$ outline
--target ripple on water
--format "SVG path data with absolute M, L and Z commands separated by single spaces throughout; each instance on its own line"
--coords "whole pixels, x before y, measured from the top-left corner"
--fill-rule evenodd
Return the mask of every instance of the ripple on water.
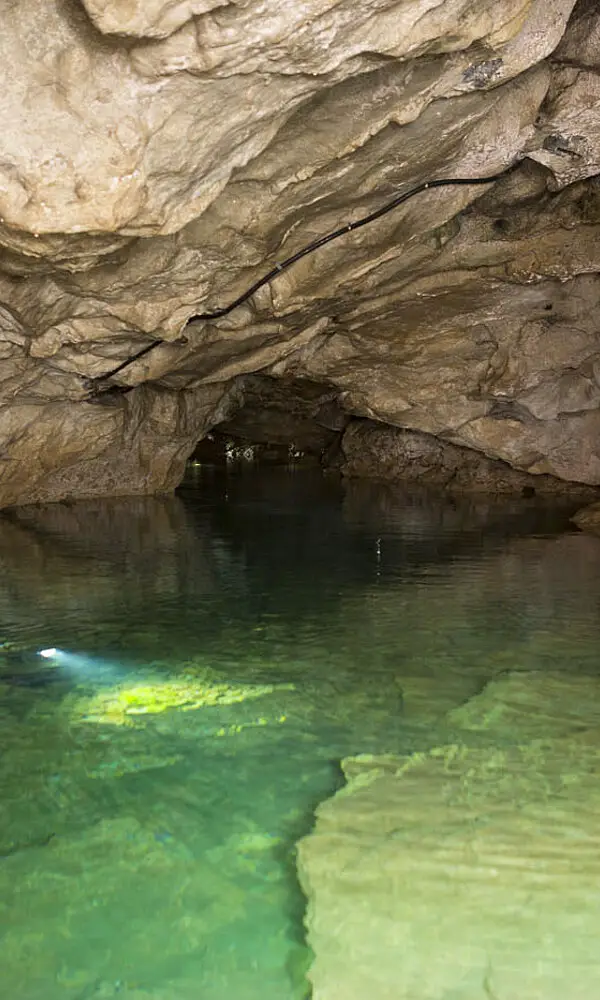
M 340 759 L 356 753 L 408 753 L 460 738 L 466 741 L 515 740 L 513 712 L 501 733 L 483 732 L 471 719 L 485 708 L 485 684 L 509 671 L 537 670 L 560 678 L 559 685 L 598 671 L 600 543 L 567 529 L 567 508 L 524 502 L 452 501 L 321 479 L 311 473 L 275 471 L 208 476 L 172 498 L 96 501 L 32 508 L 0 521 L 1 583 L 0 709 L 3 735 L 0 895 L 11 916 L 2 943 L 4 990 L 14 1000 L 82 1000 L 116 996 L 147 1000 L 297 1000 L 306 995 L 303 897 L 296 880 L 294 843 L 311 830 L 315 806 L 343 785 Z M 45 665 L 35 651 L 52 646 L 68 655 Z

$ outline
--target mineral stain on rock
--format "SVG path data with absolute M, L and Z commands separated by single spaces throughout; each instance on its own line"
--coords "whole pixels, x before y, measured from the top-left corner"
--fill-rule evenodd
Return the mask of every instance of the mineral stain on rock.
M 499 75 L 503 65 L 503 58 L 495 58 L 469 66 L 463 73 L 463 80 L 467 83 L 471 83 L 476 88 L 484 88 Z

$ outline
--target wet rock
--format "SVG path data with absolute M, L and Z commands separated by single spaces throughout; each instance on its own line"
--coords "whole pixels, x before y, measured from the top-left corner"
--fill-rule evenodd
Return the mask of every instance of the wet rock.
M 595 774 L 600 758 L 597 730 L 559 741 L 549 727 L 544 738 L 511 746 L 470 749 L 459 743 L 408 757 L 359 757 L 343 762 L 349 785 L 318 809 L 315 829 L 298 847 L 300 879 L 309 899 L 307 917 L 308 939 L 315 955 L 308 977 L 319 1000 L 358 1000 L 367 995 L 375 1000 L 428 1000 L 445 995 L 467 1000 L 482 996 L 585 1000 L 595 988 L 599 968 L 593 941 L 598 932 L 598 917 L 589 888 L 598 878 L 598 828 L 600 801 Z M 587 701 L 597 701 L 599 687 L 595 678 L 587 678 Z M 551 716 L 560 717 L 561 705 L 556 703 Z M 535 682 L 529 707 L 535 712 Z
M 600 502 L 596 502 L 585 507 L 580 510 L 573 516 L 572 521 L 582 530 L 593 534 L 600 535 Z
M 519 494 L 525 498 L 549 494 L 570 494 L 585 496 L 586 488 L 546 475 L 532 475 L 515 469 L 506 463 L 480 454 L 471 449 L 455 445 L 432 435 L 376 423 L 368 420 L 355 420 L 347 428 L 342 438 L 341 447 L 344 458 L 341 469 L 346 476 L 402 483 L 417 482 L 421 485 L 467 492 Z M 590 499 L 598 494 L 597 488 L 588 488 Z M 512 419 L 501 415 L 498 419 Z
M 183 475 L 186 461 L 196 442 L 219 416 L 228 412 L 221 387 L 212 386 L 176 394 L 145 385 L 127 395 L 103 401 L 104 405 L 91 402 L 80 404 L 70 401 L 49 401 L 42 405 L 32 403 L 8 404 L 0 409 L 0 439 L 4 438 L 5 445 L 0 464 L 0 506 L 6 506 L 27 502 L 43 502 L 102 495 L 114 496 L 168 492 L 178 485 Z
M 249 376 L 238 382 L 238 390 L 242 398 L 242 403 L 229 419 L 218 425 L 215 429 L 220 436 L 237 442 L 289 448 L 295 451 L 320 456 L 330 451 L 350 419 L 337 402 L 337 392 L 330 387 L 305 380 L 277 379 L 271 377 Z

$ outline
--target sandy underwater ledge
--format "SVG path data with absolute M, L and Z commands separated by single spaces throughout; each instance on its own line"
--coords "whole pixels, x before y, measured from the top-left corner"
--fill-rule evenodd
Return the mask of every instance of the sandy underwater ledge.
M 524 1000 L 583 1000 L 594 994 L 600 971 L 595 941 L 598 934 L 597 886 L 600 882 L 599 842 L 600 798 L 596 777 L 600 759 L 598 679 L 532 672 L 508 672 L 490 683 L 482 693 L 448 714 L 457 741 L 411 757 L 356 757 L 343 762 L 348 785 L 318 808 L 315 831 L 298 844 L 298 872 L 309 901 L 306 921 L 309 941 L 315 955 L 309 974 L 315 1000 L 445 1000 L 476 1000 L 484 995 Z

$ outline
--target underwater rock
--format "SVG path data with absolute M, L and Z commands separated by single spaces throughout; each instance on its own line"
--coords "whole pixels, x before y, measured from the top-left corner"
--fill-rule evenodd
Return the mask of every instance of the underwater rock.
M 532 671 L 515 671 L 503 673 L 489 681 L 480 693 L 470 698 L 461 706 L 449 712 L 447 717 L 450 724 L 475 731 L 496 733 L 499 738 L 517 740 L 563 736 L 600 727 L 600 682 L 593 677 L 553 672 L 548 670 Z
M 595 775 L 600 763 L 600 744 L 596 729 L 564 742 L 551 737 L 517 747 L 470 749 L 459 744 L 404 758 L 390 756 L 345 761 L 348 786 L 318 808 L 315 830 L 298 845 L 298 870 L 308 901 L 306 923 L 314 960 L 308 974 L 318 1000 L 425 1000 L 450 995 L 458 1000 L 477 1000 L 480 996 L 553 1000 L 585 1000 L 594 993 L 600 970 L 595 943 L 600 927 L 594 891 L 600 875 L 600 795 Z

